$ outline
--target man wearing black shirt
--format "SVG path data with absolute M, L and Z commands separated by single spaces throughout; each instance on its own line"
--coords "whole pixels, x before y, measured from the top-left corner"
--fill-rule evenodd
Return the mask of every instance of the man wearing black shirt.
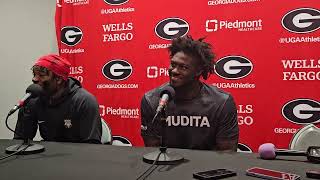
M 18 136 L 22 134 L 30 139 L 33 139 L 37 131 L 38 126 L 42 138 L 47 141 L 77 142 L 80 143 L 100 143 L 102 127 L 99 112 L 98 104 L 95 97 L 83 88 L 82 89 L 81 83 L 77 80 L 68 76 L 70 69 L 70 63 L 64 58 L 57 55 L 52 54 L 41 57 L 32 68 L 33 75 L 32 82 L 39 85 L 43 88 L 43 95 L 32 99 L 25 106 L 19 110 L 18 119 L 15 130 L 17 133 L 14 138 L 17 139 L 26 138 Z
M 203 39 L 195 40 L 190 36 L 175 38 L 169 48 L 170 62 L 169 73 L 170 79 L 169 83 L 164 84 L 159 87 L 148 92 L 143 97 L 141 103 L 141 134 L 146 146 L 159 146 L 162 133 L 165 134 L 164 144 L 169 147 L 178 148 L 229 151 L 236 151 L 238 142 L 239 132 L 236 106 L 231 95 L 213 86 L 208 85 L 200 80 L 201 77 L 206 80 L 210 74 L 214 73 L 214 55 L 211 49 L 211 45 L 203 41 Z M 175 98 L 167 104 L 165 111 L 166 120 L 163 132 L 158 119 L 152 123 L 159 101 L 161 91 L 167 86 L 172 86 L 175 91 Z

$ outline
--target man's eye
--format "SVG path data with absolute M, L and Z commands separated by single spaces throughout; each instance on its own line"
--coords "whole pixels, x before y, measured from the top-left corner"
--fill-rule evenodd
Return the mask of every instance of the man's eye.
M 188 67 L 186 66 L 181 66 L 181 69 L 186 70 L 188 70 Z

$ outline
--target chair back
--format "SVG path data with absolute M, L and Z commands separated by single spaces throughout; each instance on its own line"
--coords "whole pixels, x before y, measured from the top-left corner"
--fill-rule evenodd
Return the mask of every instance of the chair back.
M 102 128 L 101 143 L 104 144 L 111 144 L 112 142 L 112 134 L 111 129 L 107 123 L 108 122 L 105 122 L 101 117 Z
M 313 124 L 307 124 L 296 132 L 293 136 L 290 143 L 289 148 L 290 149 L 292 150 L 307 151 L 308 147 L 313 146 L 320 146 L 320 128 L 317 127 Z

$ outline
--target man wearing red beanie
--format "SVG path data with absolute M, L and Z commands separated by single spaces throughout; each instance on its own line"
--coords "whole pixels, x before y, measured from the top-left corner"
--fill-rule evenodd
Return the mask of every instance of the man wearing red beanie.
M 18 119 L 16 126 L 16 131 L 21 132 L 30 139 L 33 139 L 39 126 L 40 135 L 44 140 L 49 141 L 75 142 L 86 143 L 100 143 L 102 127 L 99 112 L 98 104 L 95 97 L 83 88 L 78 80 L 68 76 L 71 64 L 66 59 L 60 56 L 52 54 L 49 54 L 38 59 L 32 68 L 33 74 L 32 82 L 39 85 L 43 88 L 43 95 L 30 100 L 27 105 L 19 110 Z M 19 135 L 15 135 L 14 139 L 20 139 L 26 137 L 19 137 Z

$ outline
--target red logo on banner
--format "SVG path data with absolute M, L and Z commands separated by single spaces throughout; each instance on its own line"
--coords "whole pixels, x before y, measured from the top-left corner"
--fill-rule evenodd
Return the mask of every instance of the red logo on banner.
M 282 26 L 287 30 L 294 33 L 307 33 L 315 31 L 319 29 L 320 27 L 320 11 L 316 9 L 308 8 L 299 8 L 301 9 L 296 9 L 289 12 L 283 17 L 282 22 Z
M 120 5 L 128 2 L 130 0 L 104 0 L 104 2 L 108 3 L 106 4 L 115 5 Z
M 217 74 L 219 76 L 225 79 L 240 79 L 245 77 L 248 76 L 251 72 L 253 68 L 253 65 L 250 60 L 244 57 L 240 56 L 226 56 L 228 57 L 224 57 L 217 61 L 217 62 L 215 66 L 215 71 Z
M 61 42 L 69 46 L 74 46 L 80 42 L 82 38 L 83 34 L 80 28 L 75 26 L 66 26 L 61 29 Z
M 131 65 L 128 62 L 124 60 L 119 59 L 117 60 L 112 60 L 105 64 L 102 70 L 103 75 L 107 78 L 114 81 L 118 81 L 123 80 L 127 78 L 131 75 L 133 69 Z
M 238 143 L 237 153 L 238 152 L 252 153 L 252 152 L 251 148 L 247 145 L 240 143 Z
M 184 20 L 180 18 L 168 18 L 161 21 L 156 25 L 155 29 L 155 33 L 161 38 L 167 40 L 172 40 L 172 39 L 186 35 L 189 31 L 189 24 Z
M 291 122 L 298 124 L 303 124 L 316 123 L 320 121 L 320 103 L 314 100 L 308 99 L 295 99 L 285 104 L 282 109 L 282 114 L 285 118 Z

